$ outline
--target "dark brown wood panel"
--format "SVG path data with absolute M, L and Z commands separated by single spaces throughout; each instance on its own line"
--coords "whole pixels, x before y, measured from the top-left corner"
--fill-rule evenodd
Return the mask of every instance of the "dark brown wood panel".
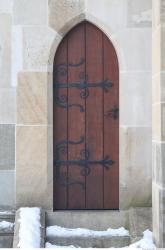
M 102 88 L 96 87 L 92 87 L 94 88 L 89 88 L 89 96 L 86 100 L 86 146 L 89 151 L 91 160 L 99 160 L 103 158 L 103 109 L 103 92 Z M 102 55 L 103 57 L 102 50 L 102 35 L 101 31 L 96 28 L 94 30 L 92 24 L 87 23 L 86 26 L 86 72 L 87 78 L 88 83 L 98 83 L 103 81 L 103 62 Z M 103 208 L 103 167 L 100 165 L 94 164 L 90 166 L 91 173 L 86 177 L 86 208 L 90 209 L 95 208 L 95 209 L 99 208 Z
M 67 160 L 67 148 L 61 148 L 59 144 L 67 138 L 67 109 L 62 107 L 67 104 L 67 89 L 63 88 L 58 88 L 60 89 L 54 90 L 53 109 L 53 125 L 54 123 L 53 130 L 53 148 L 54 160 L 60 157 L 61 160 Z M 54 165 L 54 201 L 55 209 L 67 209 L 67 166 L 63 166 L 59 167 Z M 53 81 L 60 84 L 67 83 L 67 39 L 64 39 L 61 43 L 56 54 L 54 65 Z
M 75 27 L 65 36 L 58 49 L 55 57 L 54 66 L 54 105 L 53 109 L 54 119 L 53 135 L 54 147 L 54 209 L 119 209 L 119 106 L 119 72 L 117 56 L 114 47 L 107 37 L 95 26 L 88 22 L 83 22 Z
M 107 209 L 111 208 L 112 209 L 119 209 L 119 116 L 117 110 L 119 106 L 119 75 L 117 55 L 116 54 L 112 44 L 106 36 L 104 36 L 103 41 L 104 41 L 103 45 L 104 65 L 104 79 L 109 79 L 113 84 L 111 90 L 104 94 L 104 158 L 108 154 L 115 163 L 112 166 L 108 171 L 104 171 L 104 208 Z M 111 111 L 116 109 L 116 113 L 112 113 Z
M 68 140 L 76 143 L 82 141 L 81 143 L 75 144 L 68 144 L 68 160 L 78 159 L 81 158 L 81 152 L 85 147 L 85 102 L 84 98 L 81 98 L 81 90 L 77 88 L 68 88 L 68 103 L 71 104 L 82 105 L 80 106 L 76 106 L 68 109 Z M 85 40 L 84 24 L 81 24 L 70 32 L 68 36 L 68 61 L 70 66 L 68 68 L 68 87 L 70 84 L 82 81 L 81 76 L 83 76 L 85 72 L 85 55 L 84 38 Z M 78 165 L 70 165 L 68 171 L 69 175 L 68 176 L 68 181 L 72 184 L 68 186 L 68 209 L 83 209 L 85 206 L 85 177 L 81 173 L 81 167 Z M 80 139 L 84 137 L 84 141 Z

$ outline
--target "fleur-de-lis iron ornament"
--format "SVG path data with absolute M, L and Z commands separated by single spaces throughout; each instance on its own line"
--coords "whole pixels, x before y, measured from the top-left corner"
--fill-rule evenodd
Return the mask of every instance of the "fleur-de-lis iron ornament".
M 106 79 L 100 82 L 98 82 L 88 83 L 88 75 L 83 71 L 79 73 L 77 82 L 67 83 L 61 83 L 59 79 L 61 78 L 59 77 L 66 77 L 68 73 L 68 67 L 78 67 L 84 64 L 85 63 L 85 59 L 84 58 L 80 58 L 80 62 L 76 64 L 71 63 L 65 64 L 60 64 L 55 67 L 54 75 L 55 81 L 53 84 L 54 90 L 54 99 L 57 105 L 61 107 L 61 108 L 65 108 L 78 107 L 80 110 L 80 112 L 85 112 L 85 111 L 84 107 L 80 104 L 68 104 L 68 100 L 67 95 L 60 95 L 59 90 L 63 88 L 68 89 L 72 88 L 76 88 L 80 90 L 80 96 L 82 99 L 86 99 L 89 95 L 89 88 L 102 88 L 106 93 L 112 86 L 113 88 L 113 83 Z
M 61 184 L 64 185 L 66 184 L 63 180 L 62 182 L 61 170 L 60 172 L 61 166 L 68 166 L 75 167 L 79 166 L 80 168 L 80 173 L 82 176 L 86 176 L 90 175 L 91 171 L 91 166 L 99 165 L 104 167 L 107 171 L 115 162 L 108 156 L 106 156 L 102 159 L 98 160 L 91 160 L 90 157 L 90 153 L 89 149 L 82 149 L 80 152 L 80 156 L 78 159 L 68 160 L 62 160 L 61 158 L 61 154 L 67 154 L 68 148 L 67 146 L 70 144 L 73 145 L 81 144 L 84 143 L 85 139 L 82 135 L 79 141 L 70 141 L 64 140 L 60 142 L 56 145 L 55 155 L 55 159 L 54 164 L 56 168 L 56 176 L 57 180 L 61 180 Z M 72 182 L 68 182 L 67 181 L 67 185 L 80 184 L 82 187 L 82 183 L 71 181 Z

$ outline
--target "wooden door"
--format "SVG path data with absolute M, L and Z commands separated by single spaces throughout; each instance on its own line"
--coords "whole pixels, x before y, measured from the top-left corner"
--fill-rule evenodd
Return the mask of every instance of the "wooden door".
M 54 120 L 53 132 L 54 150 L 53 154 L 54 158 L 54 210 L 59 209 L 119 209 L 119 73 L 117 56 L 114 48 L 112 44 L 102 31 L 95 26 L 88 22 L 82 22 L 71 30 L 64 38 L 58 47 L 54 62 L 53 85 L 54 89 L 53 122 Z

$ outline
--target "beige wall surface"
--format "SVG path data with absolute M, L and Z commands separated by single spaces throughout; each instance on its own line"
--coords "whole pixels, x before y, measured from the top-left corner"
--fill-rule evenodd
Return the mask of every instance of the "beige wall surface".
M 83 20 L 88 20 L 100 28 L 107 35 L 114 45 L 119 59 L 120 75 L 120 195 L 120 209 L 126 209 L 131 206 L 151 206 L 151 200 L 151 95 L 151 42 L 152 0 L 49 0 L 0 0 L 0 18 L 7 27 L 6 32 L 0 24 L 0 32 L 5 33 L 0 41 L 0 45 L 3 46 L 3 57 L 7 65 L 4 69 L 1 63 L 2 55 L 0 50 L 0 75 L 5 75 L 5 82 L 0 83 L 0 87 L 6 96 L 4 108 L 16 114 L 16 120 L 12 115 L 6 116 L 5 111 L 0 109 L 1 124 L 12 123 L 16 128 L 16 156 L 15 160 L 16 178 L 16 205 L 42 205 L 46 208 L 52 209 L 53 188 L 52 137 L 52 108 L 53 104 L 52 91 L 52 81 L 53 59 L 58 45 L 63 37 L 70 29 Z M 6 74 L 6 70 L 10 75 L 10 82 Z M 22 14 L 26 8 L 25 16 Z M 6 38 L 9 44 L 5 43 Z M 41 160 L 37 159 L 41 155 Z M 10 171 L 6 169 L 0 171 Z M 11 55 L 10 60 L 7 58 Z
M 157 247 L 165 248 L 165 80 L 165 18 L 165 0 L 153 0 L 153 26 L 152 35 L 153 39 L 152 60 L 153 64 L 152 83 L 153 96 L 152 101 L 152 121 L 153 131 L 152 136 L 153 154 L 152 159 L 153 157 L 152 167 L 153 165 L 152 190 L 153 216 L 153 231 L 154 239 L 156 243 Z

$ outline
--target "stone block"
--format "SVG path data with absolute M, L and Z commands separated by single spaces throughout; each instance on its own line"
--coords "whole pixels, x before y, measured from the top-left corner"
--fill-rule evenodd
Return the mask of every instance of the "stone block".
M 94 18 L 97 20 L 101 20 L 101 22 L 106 24 L 110 29 L 112 35 L 112 32 L 115 33 L 120 31 L 125 28 L 126 28 L 127 24 L 127 0 L 118 1 L 114 0 L 104 0 L 100 1 L 94 0 L 87 0 L 86 3 L 86 15 Z
M 128 0 L 127 3 L 128 14 L 128 18 L 127 23 L 128 23 L 128 27 L 151 27 L 152 23 L 152 1 L 150 0 L 137 0 L 131 1 L 133 0 Z
M 15 205 L 15 175 L 15 171 L 9 171 L 1 170 L 0 173 L 0 207 L 4 209 L 13 208 Z
M 153 160 L 152 164 L 153 170 L 153 180 L 159 185 L 165 188 L 165 167 L 164 169 L 165 163 L 165 144 L 160 142 L 153 142 L 153 148 L 152 152 L 153 156 Z
M 31 26 L 33 27 L 24 27 L 23 30 L 23 69 L 28 70 L 32 70 L 47 71 L 49 66 L 52 62 L 49 61 L 49 57 L 51 57 L 50 53 L 52 53 L 51 48 L 55 42 L 56 36 L 57 35 L 54 31 L 47 27 L 43 27 L 39 26 L 40 27 Z
M 162 26 L 161 29 L 161 70 L 165 71 L 165 55 L 164 57 L 165 53 L 165 26 Z
M 16 139 L 17 137 L 16 167 L 17 165 L 16 174 L 16 187 L 17 207 L 24 206 L 39 206 L 45 208 L 52 208 L 52 201 L 53 193 L 51 189 L 52 187 L 50 180 L 48 178 L 48 169 L 51 166 L 48 166 L 47 151 L 47 126 L 17 126 Z
M 147 127 L 121 127 L 120 130 L 120 209 L 126 209 L 131 206 L 136 207 L 140 207 L 151 206 L 151 189 L 152 173 L 151 160 L 152 156 L 151 149 L 151 128 Z
M 9 235 L 11 236 L 7 235 L 1 235 L 0 238 L 0 248 L 12 248 L 13 238 L 13 236 Z
M 77 17 L 85 11 L 85 4 L 83 0 L 48 0 L 49 16 L 49 23 L 52 28 L 56 31 L 60 33 L 61 33 L 61 30 L 63 30 L 67 23 L 76 17 Z
M 17 25 L 13 25 L 12 28 L 12 54 L 11 58 L 12 62 L 12 73 L 11 85 L 14 87 L 18 86 L 17 85 L 17 80 L 18 82 L 17 76 L 18 78 L 18 72 L 22 71 L 23 65 L 23 43 L 22 30 L 22 26 Z
M 38 72 L 25 72 L 23 73 L 19 73 L 18 78 L 17 99 L 17 123 L 20 124 L 47 124 L 47 89 L 48 85 L 47 80 L 47 75 L 46 73 Z
M 161 69 L 161 29 L 162 28 L 158 27 L 154 30 L 153 28 L 152 43 L 152 72 L 153 76 L 156 74 L 160 73 Z
M 123 71 L 151 71 L 151 61 L 152 63 L 151 56 L 151 43 L 152 39 L 151 34 L 151 28 L 145 29 L 147 28 L 142 28 L 144 29 L 125 29 L 118 33 L 113 37 L 114 42 L 119 49 L 123 62 L 121 65 L 119 60 L 120 70 Z
M 148 229 L 151 231 L 152 231 L 152 208 L 148 207 L 144 207 L 139 208 L 133 208 L 129 209 L 129 223 L 130 227 L 129 228 L 131 239 L 131 243 L 133 243 L 143 238 L 143 232 Z
M 16 90 L 13 88 L 0 88 L 0 124 L 13 124 L 15 123 L 16 109 Z
M 153 214 L 153 235 L 155 243 L 158 248 L 165 248 L 165 210 L 164 206 L 165 202 L 165 189 L 164 189 L 159 185 L 158 185 L 154 182 L 153 181 L 152 188 L 152 194 Z
M 161 96 L 164 96 L 163 92 L 162 94 L 161 85 L 161 73 L 159 73 L 155 74 L 152 78 L 152 102 L 153 104 L 157 103 L 161 101 Z
M 11 125 L 3 124 L 4 125 L 0 125 L 0 169 L 13 169 L 15 165 L 15 125 Z
M 151 103 L 152 96 L 151 98 L 151 73 L 141 73 L 128 72 L 124 73 L 121 73 L 120 76 L 120 124 L 122 126 L 151 126 L 152 121 L 151 114 L 152 110 Z M 148 91 L 145 90 L 147 89 Z
M 13 0 L 0 0 L 0 12 L 7 13 L 11 13 L 12 11 L 13 4 Z
M 4 14 L 0 13 L 0 35 L 1 33 L 0 40 L 0 80 L 0 87 L 9 87 L 11 83 L 11 15 L 9 14 Z
M 157 103 L 153 105 L 152 108 L 152 138 L 155 140 L 159 140 L 160 142 L 161 138 L 161 105 L 158 103 Z
M 14 24 L 19 25 L 46 25 L 47 23 L 47 14 L 48 16 L 47 9 L 47 1 L 45 0 L 14 0 L 13 13 L 14 20 Z

